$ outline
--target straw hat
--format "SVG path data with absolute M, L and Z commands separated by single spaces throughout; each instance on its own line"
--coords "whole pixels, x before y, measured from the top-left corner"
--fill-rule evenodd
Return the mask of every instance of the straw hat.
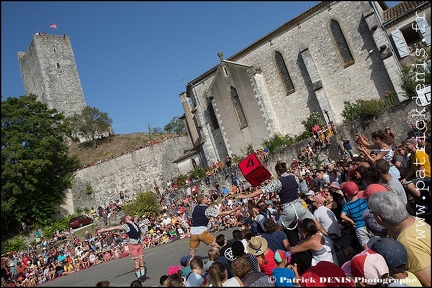
M 248 244 L 247 249 L 247 250 L 249 253 L 255 256 L 263 254 L 267 249 L 268 247 L 268 243 L 266 239 L 262 237 L 258 236 L 253 236 Z

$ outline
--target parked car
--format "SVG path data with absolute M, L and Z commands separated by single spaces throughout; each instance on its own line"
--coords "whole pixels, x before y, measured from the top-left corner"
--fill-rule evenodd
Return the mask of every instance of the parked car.
M 75 217 L 70 220 L 68 226 L 73 229 L 76 228 L 91 224 L 93 223 L 93 219 L 92 218 L 85 215 L 81 215 L 76 217 Z

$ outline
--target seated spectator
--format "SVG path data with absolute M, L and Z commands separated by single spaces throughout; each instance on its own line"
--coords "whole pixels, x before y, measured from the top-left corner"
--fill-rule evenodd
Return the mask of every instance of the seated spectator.
M 294 254 L 310 250 L 312 256 L 311 266 L 315 266 L 319 261 L 328 261 L 333 263 L 339 265 L 336 255 L 332 240 L 330 238 L 318 231 L 318 229 L 315 223 L 312 219 L 307 218 L 300 222 L 299 230 L 302 235 L 303 241 L 295 246 L 291 246 L 289 249 L 293 255 Z
M 270 218 L 266 218 L 263 223 L 264 225 L 265 231 L 261 236 L 265 239 L 267 240 L 268 246 L 272 251 L 275 251 L 279 249 L 282 250 L 288 250 L 289 246 L 289 243 L 286 235 L 283 231 L 277 230 L 277 225 L 274 220 Z
M 243 283 L 244 287 L 274 287 L 275 285 L 270 281 L 268 276 L 263 272 L 257 272 L 252 270 L 248 263 L 246 259 L 242 257 L 237 257 L 232 263 L 232 268 L 234 275 L 238 277 Z
M 274 252 L 268 248 L 268 243 L 266 239 L 262 237 L 258 236 L 253 236 L 248 244 L 247 249 L 249 253 L 257 257 L 258 261 L 261 271 L 265 273 L 267 276 L 271 276 L 272 271 L 277 266 L 274 260 Z
M 370 245 L 370 249 L 383 256 L 386 262 L 389 269 L 389 275 L 395 279 L 397 279 L 397 283 L 405 284 L 409 286 L 416 287 L 421 287 L 422 285 L 416 276 L 412 273 L 408 271 L 407 264 L 407 252 L 405 248 L 399 241 L 389 238 L 378 238 L 372 243 L 368 242 L 368 246 Z
M 282 250 L 275 250 L 275 261 L 278 267 L 273 270 L 272 274 L 275 278 L 275 287 L 295 287 L 298 282 L 300 278 L 298 273 L 296 264 L 292 265 L 288 265 L 291 257 L 289 252 Z
M 342 266 L 346 276 L 355 278 L 360 286 L 377 286 L 389 277 L 389 269 L 384 259 L 381 255 L 370 249 L 367 249 L 357 254 L 349 261 L 345 263 Z

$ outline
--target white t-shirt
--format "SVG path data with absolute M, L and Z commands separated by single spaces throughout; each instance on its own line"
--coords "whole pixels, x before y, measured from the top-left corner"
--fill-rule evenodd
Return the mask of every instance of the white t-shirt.
M 328 233 L 329 235 L 331 234 L 335 234 L 339 236 L 340 238 L 341 234 L 341 229 L 337 219 L 334 213 L 330 209 L 325 206 L 320 206 L 320 207 L 316 209 L 313 213 L 317 220 L 325 229 Z
M 222 284 L 223 287 L 241 287 L 240 283 L 239 283 L 235 277 L 232 277 L 228 279 L 224 282 Z

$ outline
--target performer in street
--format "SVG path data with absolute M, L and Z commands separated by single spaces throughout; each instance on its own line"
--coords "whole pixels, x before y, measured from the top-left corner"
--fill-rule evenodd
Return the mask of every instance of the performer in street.
M 282 213 L 279 218 L 278 224 L 291 231 L 297 227 L 298 222 L 306 218 L 313 219 L 319 231 L 328 236 L 328 234 L 324 227 L 318 222 L 313 214 L 309 210 L 304 207 L 299 199 L 299 185 L 298 180 L 301 175 L 300 174 L 296 175 L 292 173 L 289 173 L 285 162 L 278 162 L 275 166 L 275 168 L 278 178 L 266 185 L 249 194 L 242 194 L 235 197 L 238 198 L 252 198 L 262 194 L 276 192 L 279 196 L 281 204 Z M 289 227 L 293 224 L 294 227 Z
M 109 231 L 117 230 L 121 230 L 128 234 L 128 245 L 129 251 L 131 256 L 134 261 L 135 273 L 136 277 L 141 281 L 145 281 L 147 279 L 146 274 L 146 269 L 144 263 L 144 255 L 143 248 L 140 237 L 141 231 L 138 224 L 133 221 L 133 217 L 127 214 L 122 221 L 123 225 L 102 228 L 97 231 L 98 234 Z
M 240 209 L 240 206 L 237 206 L 233 209 L 225 211 L 221 211 L 216 207 L 211 207 L 207 206 L 208 200 L 207 196 L 203 194 L 198 194 L 197 199 L 198 205 L 194 209 L 192 213 L 192 226 L 190 232 L 191 235 L 189 243 L 190 249 L 190 254 L 194 256 L 197 248 L 198 248 L 201 241 L 208 245 L 213 247 L 220 248 L 218 244 L 216 243 L 215 238 L 208 230 L 207 226 L 211 217 L 215 217 L 228 215 Z

